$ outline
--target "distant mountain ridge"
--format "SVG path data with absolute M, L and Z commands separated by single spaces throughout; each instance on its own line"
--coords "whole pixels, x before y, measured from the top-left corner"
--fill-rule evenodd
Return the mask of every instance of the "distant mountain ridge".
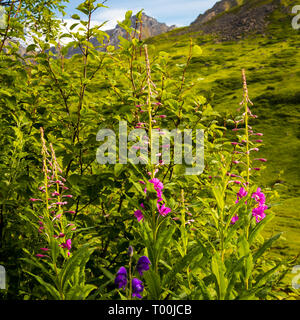
M 273 13 L 275 9 L 284 9 L 284 6 L 282 5 L 280 0 L 221 0 L 215 4 L 212 8 L 208 10 L 204 13 L 199 15 L 195 21 L 190 24 L 189 31 L 202 31 L 208 34 L 215 34 L 220 36 L 222 40 L 234 40 L 243 37 L 243 36 L 251 33 L 260 34 L 264 33 L 268 24 L 268 16 Z
M 143 12 L 142 17 L 141 39 L 143 40 L 172 30 L 177 27 L 175 25 L 169 26 L 164 23 L 159 22 L 154 18 L 147 15 Z M 106 45 L 118 46 L 120 42 L 119 38 L 120 36 L 126 38 L 128 33 L 118 25 L 113 29 L 108 30 L 104 31 L 109 35 L 110 38 Z M 137 30 L 140 30 L 140 24 L 137 20 L 136 14 L 131 17 L 131 25 L 133 28 L 137 27 Z M 80 48 L 70 48 L 67 56 L 72 56 L 72 55 L 81 53 Z M 93 38 L 89 41 L 95 46 L 99 46 L 100 44 L 96 38 Z M 54 53 L 54 47 L 51 51 Z M 135 37 L 139 37 L 138 33 Z

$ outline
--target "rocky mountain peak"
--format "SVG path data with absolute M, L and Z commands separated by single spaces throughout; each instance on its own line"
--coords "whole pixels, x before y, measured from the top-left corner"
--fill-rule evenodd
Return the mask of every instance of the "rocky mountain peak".
M 191 23 L 189 30 L 192 31 L 201 31 L 205 33 L 218 35 L 223 40 L 233 40 L 241 38 L 245 35 L 253 33 L 260 34 L 264 33 L 268 24 L 268 17 L 275 9 L 280 7 L 280 0 L 221 0 L 215 4 L 212 8 L 208 10 L 204 13 L 199 15 L 195 21 Z

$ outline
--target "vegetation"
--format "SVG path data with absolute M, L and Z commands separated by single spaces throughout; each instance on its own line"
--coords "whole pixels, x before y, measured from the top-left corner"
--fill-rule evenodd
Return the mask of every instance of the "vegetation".
M 59 22 L 52 23 L 56 8 L 63 10 L 59 1 L 46 1 L 13 1 L 6 7 L 7 19 L 3 30 L 0 55 L 0 138 L 2 151 L 0 197 L 0 263 L 7 269 L 7 290 L 0 291 L 2 299 L 221 299 L 297 299 L 298 293 L 286 276 L 297 263 L 300 242 L 295 241 L 299 224 L 297 212 L 299 178 L 297 169 L 298 149 L 297 125 L 299 74 L 298 33 L 291 30 L 284 42 L 282 36 L 248 38 L 235 42 L 218 43 L 216 38 L 198 33 L 181 33 L 179 29 L 143 42 L 134 36 L 140 32 L 131 26 L 131 11 L 119 25 L 128 33 L 127 39 L 121 37 L 119 49 L 106 45 L 107 34 L 98 27 L 91 27 L 90 22 L 95 10 L 105 10 L 104 4 L 87 0 L 77 8 L 87 19 L 72 15 L 83 30 L 67 34 L 59 35 Z M 189 164 L 174 164 L 175 141 L 170 140 L 171 159 L 169 163 L 160 158 L 158 164 L 122 164 L 118 156 L 116 163 L 102 164 L 97 162 L 96 155 L 102 143 L 98 133 L 100 129 L 111 129 L 119 139 L 119 121 L 127 121 L 128 132 L 135 128 L 143 129 L 140 143 L 152 147 L 151 137 L 162 129 L 202 129 L 204 133 L 205 161 L 204 172 L 198 175 L 184 175 Z M 20 55 L 17 40 L 23 38 L 25 25 L 30 26 L 34 44 L 27 46 L 27 55 Z M 67 59 L 68 47 L 80 47 L 81 53 Z M 61 48 L 59 38 L 68 37 L 73 40 L 68 46 Z M 100 47 L 94 47 L 90 41 L 94 36 L 100 42 Z M 58 54 L 51 53 L 50 44 L 58 48 Z M 191 138 L 195 145 L 197 137 L 193 134 Z M 122 146 L 116 145 L 117 155 Z

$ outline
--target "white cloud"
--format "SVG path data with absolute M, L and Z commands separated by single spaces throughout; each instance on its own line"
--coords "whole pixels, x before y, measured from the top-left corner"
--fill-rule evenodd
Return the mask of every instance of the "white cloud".
M 103 21 L 108 21 L 103 28 L 103 30 L 114 29 L 117 24 L 117 21 L 121 21 L 124 20 L 125 16 L 125 13 L 130 9 L 123 8 L 119 8 L 121 9 L 106 9 L 102 11 L 99 11 L 96 15 L 95 13 L 94 19 L 98 21 L 99 24 L 105 22 Z

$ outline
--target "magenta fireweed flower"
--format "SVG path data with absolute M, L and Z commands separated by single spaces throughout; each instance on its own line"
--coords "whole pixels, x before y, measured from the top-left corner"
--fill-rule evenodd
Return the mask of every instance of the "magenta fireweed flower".
M 241 184 L 241 181 L 235 180 L 230 180 L 232 181 L 228 181 L 228 185 L 230 183 Z
M 39 233 L 43 232 L 41 231 L 45 229 L 43 226 L 40 226 L 38 230 Z
M 44 201 L 42 199 L 31 198 L 29 199 L 31 202 Z
M 154 184 L 154 188 L 157 192 L 158 202 L 161 202 L 163 200 L 162 197 L 162 189 L 164 188 L 163 184 L 159 179 L 155 178 L 151 179 L 150 178 L 149 182 Z
M 253 133 L 253 135 L 262 136 L 263 136 L 263 133 Z
M 69 203 L 66 201 L 62 202 L 57 202 L 53 204 L 60 205 L 65 205 Z
M 194 222 L 196 221 L 193 219 L 189 219 L 191 220 L 186 220 L 188 221 L 184 224 L 188 225 L 186 224 L 190 225 Z
M 154 184 L 154 188 L 157 192 L 157 190 L 162 190 L 164 187 L 162 182 L 157 178 L 152 178 L 154 179 L 149 180 L 149 182 Z
M 257 224 L 259 222 L 266 217 L 266 215 L 264 211 L 268 209 L 268 207 L 264 205 L 259 205 L 258 207 L 253 209 L 252 212 L 252 214 L 256 219 Z
M 62 215 L 60 214 L 56 215 L 52 220 L 52 222 L 56 220 L 56 219 L 60 219 Z
M 233 146 L 240 145 L 240 143 L 236 142 L 231 142 L 231 143 Z
M 237 194 L 237 199 L 235 203 L 238 203 L 241 198 L 242 200 L 242 198 L 247 196 L 247 192 L 242 186 Z
M 166 118 L 168 116 L 164 115 L 159 115 L 160 118 Z
M 241 162 L 237 160 L 234 160 L 233 163 L 235 164 L 239 164 Z
M 61 244 L 61 247 L 69 250 L 71 249 L 71 239 L 67 239 L 66 242 Z
M 122 266 L 118 271 L 115 280 L 115 285 L 118 286 L 119 290 L 121 288 L 123 288 L 124 291 L 127 284 L 127 272 L 126 268 Z
M 36 254 L 36 257 L 40 258 L 49 257 L 48 255 L 38 254 Z
M 136 297 L 141 299 L 143 297 L 139 294 L 143 292 L 144 287 L 141 280 L 137 279 L 138 278 L 133 278 L 132 281 L 132 291 L 133 289 L 132 297 Z
M 70 256 L 71 244 L 71 239 L 67 239 L 66 242 L 61 244 L 60 246 L 65 249 L 67 249 L 67 255 Z
M 45 251 L 49 251 L 51 249 L 47 248 L 40 248 L 40 250 Z
M 167 207 L 165 207 L 165 204 L 162 204 L 160 207 L 159 203 L 157 203 L 157 207 L 160 215 L 161 215 L 165 217 L 167 214 L 171 212 L 171 209 Z
M 61 238 L 65 236 L 65 234 L 64 233 L 60 233 L 57 237 L 57 235 L 54 235 L 54 238 Z
M 267 159 L 263 158 L 257 158 L 253 160 L 264 162 L 267 162 Z
M 258 187 L 256 192 L 253 193 L 251 197 L 252 198 L 254 198 L 256 202 L 257 202 L 261 205 L 264 205 L 265 203 L 265 197 L 264 193 L 261 192 L 261 188 Z
M 231 224 L 235 224 L 238 219 L 239 219 L 238 215 L 234 215 L 236 216 L 233 216 L 231 220 Z
M 136 210 L 134 213 L 134 214 L 138 221 L 139 222 L 142 220 L 144 220 L 144 216 L 141 210 Z
M 260 139 L 256 140 L 255 141 L 255 142 L 260 143 L 262 143 L 264 141 Z
M 69 213 L 74 214 L 77 212 L 75 211 L 65 211 L 65 213 Z
M 144 256 L 140 257 L 137 263 L 136 268 L 140 275 L 141 276 L 143 276 L 143 272 L 149 270 L 149 266 L 151 263 L 147 256 Z
M 143 203 L 141 203 L 140 205 L 144 210 L 145 208 L 145 207 Z
M 57 196 L 59 196 L 61 194 L 56 191 L 52 193 L 51 194 L 52 197 Z
M 257 168 L 252 168 L 252 170 L 256 170 L 257 171 L 261 170 L 261 168 L 255 167 Z

